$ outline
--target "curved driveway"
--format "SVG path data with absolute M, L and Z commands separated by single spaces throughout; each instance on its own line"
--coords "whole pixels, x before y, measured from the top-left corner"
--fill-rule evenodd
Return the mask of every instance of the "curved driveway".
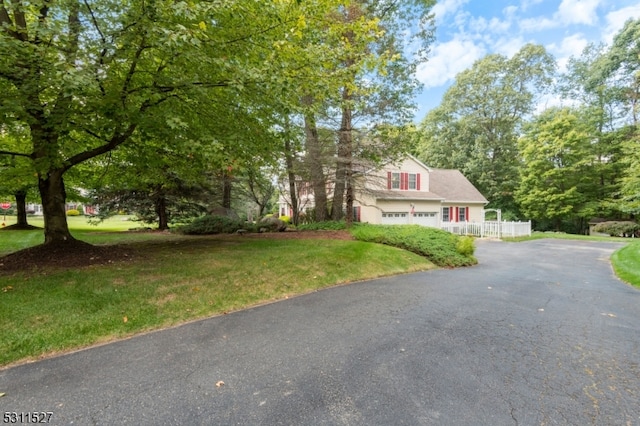
M 481 263 L 476 267 L 418 273 L 343 286 L 31 364 L 0 371 L 0 406 L 3 412 L 53 411 L 51 424 L 101 424 L 378 425 L 640 425 L 640 292 L 617 280 L 607 259 L 619 244 L 538 239 L 527 243 L 479 242 L 477 254 Z

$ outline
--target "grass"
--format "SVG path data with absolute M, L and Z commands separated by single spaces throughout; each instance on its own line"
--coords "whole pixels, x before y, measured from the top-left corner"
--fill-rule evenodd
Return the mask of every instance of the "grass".
M 93 244 L 116 244 L 154 240 L 163 241 L 173 236 L 166 234 L 142 232 L 127 232 L 133 228 L 140 228 L 140 223 L 131 220 L 131 216 L 114 216 L 96 225 L 89 223 L 87 218 L 82 216 L 73 216 L 67 218 L 72 235 L 78 239 Z M 43 231 L 38 229 L 26 231 L 0 230 L 0 256 L 25 248 L 34 246 L 44 242 Z M 29 224 L 35 226 L 43 228 L 44 222 L 42 216 L 33 216 L 28 219 Z M 8 227 L 16 222 L 15 217 L 7 216 L 5 223 Z
M 212 237 L 188 237 L 157 233 L 151 234 L 131 233 L 129 243 L 141 256 L 133 262 L 72 270 L 48 270 L 38 274 L 19 273 L 1 278 L 0 291 L 0 366 L 61 352 L 227 312 L 312 291 L 329 286 L 366 279 L 435 268 L 433 264 L 423 257 L 397 248 L 358 241 L 287 239 L 261 239 L 236 236 Z M 35 239 L 33 231 L 15 231 L 27 236 L 19 237 L 11 231 L 0 231 L 0 240 L 17 239 L 17 246 L 33 245 Z M 119 242 L 122 233 L 91 232 L 74 229 L 73 232 L 103 242 Z M 154 241 L 143 241 L 149 235 L 154 235 Z
M 617 276 L 636 287 L 640 288 L 640 242 L 633 242 L 618 250 L 611 256 L 612 263 Z

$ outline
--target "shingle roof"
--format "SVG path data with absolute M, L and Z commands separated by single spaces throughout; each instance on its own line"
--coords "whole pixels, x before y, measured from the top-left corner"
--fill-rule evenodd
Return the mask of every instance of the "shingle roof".
M 431 169 L 429 176 L 429 187 L 430 191 L 442 196 L 446 202 L 467 202 L 488 203 L 488 201 L 477 189 L 460 171 L 451 169 Z

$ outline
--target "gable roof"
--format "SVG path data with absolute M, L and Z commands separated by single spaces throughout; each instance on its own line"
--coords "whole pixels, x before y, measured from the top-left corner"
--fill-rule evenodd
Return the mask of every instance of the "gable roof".
M 486 204 L 489 202 L 478 190 L 460 171 L 453 169 L 435 169 L 426 165 L 411 154 L 407 154 L 404 158 L 410 160 L 425 170 L 428 175 L 428 187 L 429 191 L 410 191 L 384 190 L 372 191 L 372 195 L 381 200 L 424 200 L 439 201 L 449 203 L 477 203 Z
M 429 175 L 429 188 L 431 192 L 441 195 L 447 202 L 457 202 L 488 203 L 488 201 L 478 190 L 460 171 L 452 169 L 431 169 Z

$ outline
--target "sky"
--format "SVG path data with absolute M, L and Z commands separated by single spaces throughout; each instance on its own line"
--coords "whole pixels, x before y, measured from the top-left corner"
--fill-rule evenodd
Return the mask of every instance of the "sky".
M 580 55 L 584 47 L 590 42 L 610 44 L 614 36 L 629 18 L 640 18 L 640 0 L 438 0 L 433 9 L 436 20 L 436 41 L 432 44 L 428 62 L 418 68 L 417 77 L 425 87 L 417 99 L 418 110 L 414 120 L 419 123 L 431 109 L 439 105 L 446 90 L 454 81 L 457 74 L 472 66 L 474 62 L 489 54 L 497 53 L 510 57 L 527 43 L 541 44 L 555 57 L 560 71 L 565 70 L 569 57 Z

